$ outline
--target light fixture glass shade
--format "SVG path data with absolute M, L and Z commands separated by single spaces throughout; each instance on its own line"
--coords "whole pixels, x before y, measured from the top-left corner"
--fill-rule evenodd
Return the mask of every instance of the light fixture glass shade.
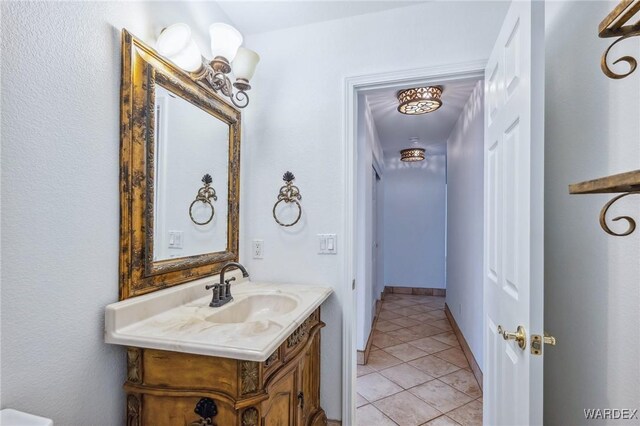
M 432 112 L 440 108 L 442 104 L 441 98 L 442 92 L 442 88 L 438 86 L 430 86 L 426 87 L 412 88 L 400 91 L 397 95 L 400 104 L 398 107 L 398 111 L 404 114 L 411 115 L 418 115 Z
M 178 23 L 165 28 L 161 33 L 157 41 L 156 47 L 159 53 L 167 58 L 186 71 L 191 72 L 198 71 L 202 65 L 202 60 L 201 53 L 191 34 L 191 30 L 188 25 L 182 23 Z
M 232 67 L 236 79 L 243 79 L 247 81 L 251 80 L 255 72 L 256 66 L 260 59 L 259 55 L 255 52 L 249 49 L 240 46 L 233 62 Z
M 407 148 L 409 149 L 404 149 L 400 151 L 401 155 L 401 161 L 406 162 L 414 162 L 421 161 L 425 160 L 425 149 L 421 148 Z
M 238 49 L 243 42 L 243 38 L 240 32 L 230 25 L 223 23 L 214 23 L 209 27 L 209 31 L 211 39 L 211 49 L 214 58 L 218 56 L 224 57 L 230 63 L 234 58 Z

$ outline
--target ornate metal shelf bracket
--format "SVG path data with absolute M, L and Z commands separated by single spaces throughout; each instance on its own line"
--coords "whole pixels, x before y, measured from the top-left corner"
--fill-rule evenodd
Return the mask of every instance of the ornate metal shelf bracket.
M 622 79 L 633 73 L 637 67 L 637 61 L 634 57 L 626 55 L 619 58 L 612 63 L 613 65 L 624 62 L 630 66 L 626 73 L 617 73 L 610 68 L 607 60 L 609 53 L 613 46 L 622 41 L 635 36 L 640 36 L 640 20 L 635 23 L 630 23 L 634 17 L 640 10 L 640 0 L 622 0 L 606 18 L 599 24 L 599 37 L 604 38 L 617 38 L 604 52 L 601 59 L 601 68 L 604 74 L 613 79 Z
M 599 221 L 602 228 L 605 232 L 611 235 L 620 237 L 627 236 L 631 234 L 635 231 L 636 227 L 636 221 L 632 217 L 628 216 L 619 216 L 612 219 L 614 221 L 624 220 L 627 222 L 628 226 L 627 230 L 623 232 L 616 232 L 610 229 L 607 223 L 607 213 L 610 207 L 614 204 L 619 200 L 630 195 L 640 195 L 640 192 L 628 192 L 619 195 L 615 197 L 605 204 L 605 205 L 601 211 Z
M 613 231 L 609 226 L 607 216 L 609 210 L 617 201 L 630 195 L 640 195 L 640 170 L 613 175 L 569 185 L 569 190 L 570 194 L 603 194 L 608 193 L 617 195 L 604 205 L 600 213 L 599 222 L 603 230 L 610 235 L 622 237 L 632 234 L 636 229 L 636 222 L 631 216 L 618 216 L 611 219 L 611 222 L 616 222 L 622 220 L 627 222 L 627 229 L 622 232 Z

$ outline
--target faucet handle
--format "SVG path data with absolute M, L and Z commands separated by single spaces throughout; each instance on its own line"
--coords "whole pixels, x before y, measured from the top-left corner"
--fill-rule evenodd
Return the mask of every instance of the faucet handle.
M 227 279 L 224 281 L 226 285 L 229 285 L 231 281 L 235 281 L 236 279 L 236 277 L 232 277 L 228 279 Z
M 220 284 L 216 283 L 215 284 L 207 285 L 205 287 L 206 290 L 211 290 L 209 289 L 215 288 L 220 286 Z

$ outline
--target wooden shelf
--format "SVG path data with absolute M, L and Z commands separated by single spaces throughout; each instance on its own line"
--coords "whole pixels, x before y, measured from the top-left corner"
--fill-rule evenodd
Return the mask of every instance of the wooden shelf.
M 599 35 L 601 38 L 612 37 L 618 37 L 640 29 L 640 24 L 632 22 L 634 17 L 640 10 L 640 0 L 622 0 L 599 25 Z
M 586 194 L 609 193 L 624 193 L 640 191 L 640 170 L 618 174 L 573 184 L 569 185 L 569 190 L 570 194 Z
M 612 70 L 609 65 L 608 56 L 612 47 L 621 41 L 633 37 L 640 36 L 640 8 L 640 0 L 622 0 L 607 16 L 599 25 L 599 37 L 604 38 L 616 38 L 605 51 L 601 58 L 601 68 L 604 74 L 613 79 L 622 79 L 632 74 L 637 68 L 638 62 L 633 56 L 625 55 L 611 62 L 611 64 L 626 63 L 628 66 L 627 71 L 623 72 Z

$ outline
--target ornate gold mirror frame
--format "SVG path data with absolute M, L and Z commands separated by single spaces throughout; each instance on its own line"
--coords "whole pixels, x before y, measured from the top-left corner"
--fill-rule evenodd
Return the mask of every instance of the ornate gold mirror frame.
M 238 261 L 240 139 L 241 113 L 225 102 L 220 97 L 195 82 L 191 77 L 124 29 L 122 36 L 121 125 L 120 193 L 121 212 L 120 235 L 120 301 L 125 299 L 218 273 L 225 262 Z M 228 213 L 227 226 L 227 247 L 225 251 L 158 261 L 153 261 L 154 189 L 154 130 L 155 90 L 156 83 L 229 125 Z

